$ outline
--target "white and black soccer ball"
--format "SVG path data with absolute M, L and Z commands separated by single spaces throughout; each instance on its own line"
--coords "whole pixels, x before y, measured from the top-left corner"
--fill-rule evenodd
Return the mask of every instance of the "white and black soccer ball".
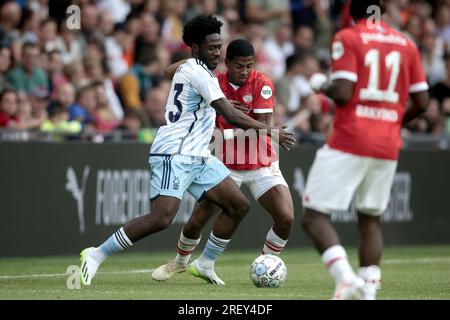
M 251 266 L 250 271 L 250 275 L 251 279 L 255 285 L 260 288 L 266 287 L 271 288 L 275 288 L 279 287 L 286 281 L 287 277 L 287 269 L 285 264 L 281 258 L 275 255 L 269 254 L 262 254 L 254 260 Z

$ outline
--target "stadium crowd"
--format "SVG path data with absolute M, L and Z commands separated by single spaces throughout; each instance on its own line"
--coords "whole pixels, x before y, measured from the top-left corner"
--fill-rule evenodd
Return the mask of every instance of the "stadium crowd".
M 314 93 L 309 84 L 309 78 L 316 72 L 328 73 L 330 65 L 329 45 L 335 31 L 352 23 L 345 0 L 99 0 L 0 0 L 0 130 L 6 128 L 41 133 L 53 132 L 52 139 L 62 139 L 68 136 L 77 139 L 101 141 L 118 131 L 126 133 L 125 137 L 151 143 L 156 129 L 165 123 L 164 110 L 171 83 L 164 76 L 165 69 L 173 62 L 190 56 L 190 51 L 181 40 L 183 24 L 199 14 L 216 15 L 223 23 L 224 53 L 228 42 L 239 37 L 247 38 L 255 46 L 255 68 L 267 74 L 276 84 L 275 124 L 287 124 L 296 129 L 300 140 L 307 140 L 315 134 L 326 136 L 329 131 L 335 105 L 323 95 Z M 430 87 L 431 99 L 428 111 L 408 127 L 409 132 L 450 135 L 450 0 L 388 0 L 385 17 L 390 24 L 401 30 L 418 45 Z M 223 61 L 215 71 L 223 71 L 225 67 Z

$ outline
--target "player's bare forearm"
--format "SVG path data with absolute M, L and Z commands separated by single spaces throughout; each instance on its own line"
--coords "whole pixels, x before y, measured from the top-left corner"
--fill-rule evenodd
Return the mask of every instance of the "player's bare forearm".
M 215 108 L 217 112 L 218 112 L 224 117 L 227 122 L 236 127 L 244 129 L 257 129 L 255 130 L 264 129 L 270 129 L 268 126 L 250 117 L 239 110 L 233 107 L 227 99 L 223 98 L 222 99 L 216 100 L 211 103 L 211 106 Z
M 328 83 L 326 83 L 322 86 L 321 91 L 335 102 L 339 106 L 345 105 L 351 100 L 353 93 L 354 83 L 348 80 L 338 79 Z
M 428 106 L 429 100 L 428 92 L 427 91 L 424 91 L 420 92 L 411 94 L 412 104 L 412 105 L 405 113 L 402 122 L 402 126 L 404 126 L 425 112 Z
M 165 71 L 165 77 L 168 79 L 172 80 L 175 73 L 179 66 L 187 61 L 187 59 L 183 59 L 179 61 L 175 63 L 174 63 L 167 67 L 167 68 Z
M 260 129 L 266 130 L 268 136 L 270 135 L 278 140 L 281 146 L 287 150 L 290 150 L 295 143 L 295 139 L 294 134 L 285 130 L 285 128 L 277 127 L 272 127 L 269 125 L 265 124 L 250 117 L 233 107 L 229 101 L 225 98 L 221 98 L 212 102 L 211 105 L 218 112 L 233 126 L 247 130 L 248 129 L 254 129 L 260 132 Z
M 260 114 L 257 114 L 256 119 L 258 121 L 269 126 L 271 125 L 272 115 L 272 113 L 264 113 Z

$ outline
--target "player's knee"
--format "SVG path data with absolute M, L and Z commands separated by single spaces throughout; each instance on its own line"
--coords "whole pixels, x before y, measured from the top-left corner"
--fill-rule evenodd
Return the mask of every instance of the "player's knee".
M 250 208 L 250 202 L 247 198 L 243 197 L 242 197 L 232 205 L 229 211 L 232 215 L 232 216 L 236 218 L 241 219 L 247 214 Z
M 157 220 L 155 220 L 154 225 L 154 229 L 157 231 L 161 231 L 166 229 L 171 225 L 173 218 L 173 217 L 166 216 L 162 216 Z
M 246 198 L 242 198 L 239 207 L 239 211 L 240 215 L 245 216 L 248 212 L 250 209 L 250 201 Z
M 292 211 L 287 210 L 285 211 L 281 211 L 278 215 L 275 222 L 281 226 L 282 226 L 285 228 L 291 228 L 294 222 L 294 215 Z
M 150 225 L 151 225 L 153 230 L 160 231 L 166 229 L 171 225 L 172 221 L 176 214 L 176 208 L 173 208 L 169 206 L 167 207 L 161 207 L 152 211 L 148 216 L 149 224 Z

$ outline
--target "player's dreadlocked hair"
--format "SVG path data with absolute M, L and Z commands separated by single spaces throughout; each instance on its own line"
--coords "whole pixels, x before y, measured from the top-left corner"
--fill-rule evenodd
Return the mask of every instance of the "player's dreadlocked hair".
M 185 26 L 183 30 L 183 41 L 187 46 L 191 47 L 193 43 L 200 45 L 204 41 L 206 36 L 210 35 L 215 33 L 220 34 L 220 29 L 223 24 L 216 17 L 210 16 L 200 15 L 188 22 Z
M 383 13 L 385 8 L 385 1 L 383 0 L 351 0 L 350 7 L 350 14 L 355 21 L 367 17 L 372 14 L 371 12 L 367 12 L 367 8 L 373 5 L 377 6 L 381 8 L 381 13 Z
M 248 41 L 244 39 L 237 39 L 232 41 L 228 44 L 226 53 L 226 57 L 228 60 L 232 60 L 237 57 L 245 57 L 254 56 L 254 49 L 251 43 Z

